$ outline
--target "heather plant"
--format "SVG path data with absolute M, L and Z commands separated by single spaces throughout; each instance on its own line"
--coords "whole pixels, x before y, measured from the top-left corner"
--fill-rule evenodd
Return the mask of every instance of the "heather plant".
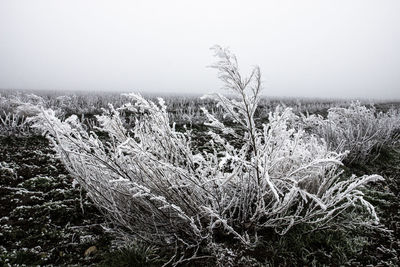
M 259 245 L 262 239 L 268 239 L 271 233 L 285 235 L 295 226 L 302 225 L 313 231 L 333 225 L 371 225 L 379 222 L 373 206 L 364 198 L 362 189 L 367 183 L 384 179 L 377 175 L 344 177 L 340 170 L 343 154 L 330 150 L 324 140 L 292 124 L 300 118 L 289 108 L 278 107 L 268 115 L 268 122 L 257 128 L 254 118 L 260 100 L 261 84 L 261 75 L 258 67 L 254 68 L 247 79 L 241 76 L 236 58 L 229 50 L 217 46 L 213 49 L 218 60 L 212 67 L 218 70 L 219 77 L 229 91 L 236 94 L 236 98 L 228 98 L 220 94 L 205 96 L 216 101 L 218 107 L 223 109 L 232 127 L 228 127 L 205 109 L 203 109 L 207 122 L 209 141 L 207 150 L 198 151 L 193 145 L 190 128 L 180 132 L 170 120 L 165 103 L 161 98 L 156 102 L 150 101 L 137 94 L 127 94 L 130 102 L 117 108 L 111 105 L 97 118 L 99 125 L 96 132 L 86 130 L 75 114 L 63 121 L 58 118 L 53 110 L 44 108 L 32 119 L 35 127 L 46 133 L 64 164 L 112 224 L 112 231 L 121 234 L 121 238 L 130 242 L 137 239 L 152 245 L 175 247 L 175 254 L 167 264 L 177 264 L 191 260 L 212 257 L 220 265 L 233 265 L 238 259 L 252 263 L 255 259 L 244 253 Z M 136 119 L 127 127 L 121 112 L 133 113 Z M 342 214 L 347 211 L 357 213 L 352 220 L 340 220 Z
M 382 147 L 389 146 L 395 147 L 399 142 L 400 132 L 400 116 L 399 112 L 393 109 L 386 112 L 377 112 L 374 106 L 367 107 L 358 102 L 352 102 L 349 107 L 340 107 L 330 108 L 326 119 L 319 115 L 303 116 L 303 121 L 300 123 L 307 125 L 311 131 L 325 139 L 330 149 L 340 153 L 348 151 L 345 161 L 348 163 L 355 162 L 363 163 L 369 160 L 372 160 L 378 156 Z

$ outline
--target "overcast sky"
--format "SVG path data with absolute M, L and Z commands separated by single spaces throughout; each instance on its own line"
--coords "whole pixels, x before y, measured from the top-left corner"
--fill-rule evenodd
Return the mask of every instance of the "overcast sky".
M 215 44 L 229 47 L 237 56 L 242 70 L 247 72 L 252 65 L 259 65 L 262 71 L 265 95 L 273 96 L 339 97 L 400 99 L 400 0 L 325 0 L 264 1 L 204 0 L 199 1 L 181 0 L 144 1 L 56 0 L 0 0 L 0 88 L 79 90 L 79 89 L 116 90 L 167 93 L 171 92 L 202 93 L 218 91 L 221 86 L 214 69 L 206 67 L 215 61 L 209 48 Z

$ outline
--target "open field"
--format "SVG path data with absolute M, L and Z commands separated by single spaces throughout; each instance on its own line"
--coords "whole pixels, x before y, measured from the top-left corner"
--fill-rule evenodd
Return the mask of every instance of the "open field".
M 54 152 L 54 147 L 26 118 L 34 115 L 32 106 L 37 105 L 55 110 L 58 118 L 64 120 L 74 113 L 87 131 L 94 131 L 101 140 L 110 140 L 110 136 L 100 131 L 101 126 L 95 116 L 100 114 L 110 101 L 116 108 L 129 100 L 118 95 L 54 96 L 44 94 L 42 98 L 24 94 L 17 95 L 4 92 L 0 103 L 2 120 L 0 142 L 0 266 L 29 265 L 71 265 L 160 266 L 168 261 L 174 254 L 174 247 L 156 245 L 133 239 L 121 240 L 121 228 L 116 232 L 112 230 L 118 225 L 100 203 L 96 206 L 79 184 L 75 184 L 76 177 L 66 169 L 59 154 Z M 237 264 L 243 266 L 324 265 L 399 265 L 400 245 L 400 145 L 398 141 L 399 127 L 391 122 L 399 120 L 399 103 L 377 103 L 373 111 L 375 115 L 381 111 L 393 117 L 382 117 L 384 127 L 391 127 L 391 134 L 384 143 L 376 142 L 364 150 L 366 143 L 362 143 L 353 157 L 351 153 L 343 159 L 344 165 L 339 168 L 345 177 L 355 174 L 359 176 L 377 174 L 382 176 L 385 180 L 372 182 L 360 189 L 365 194 L 364 199 L 374 206 L 380 223 L 373 225 L 353 224 L 351 220 L 359 215 L 360 206 L 349 207 L 338 216 L 338 221 L 316 229 L 312 224 L 298 223 L 280 236 L 272 227 L 258 232 L 260 240 L 250 248 L 237 244 L 232 234 L 214 229 L 212 240 L 234 251 L 237 246 L 242 253 Z M 193 152 L 212 151 L 211 138 L 207 133 L 212 127 L 204 123 L 208 121 L 200 107 L 205 107 L 212 115 L 239 132 L 234 123 L 225 118 L 225 110 L 210 100 L 200 100 L 194 97 L 165 98 L 171 124 L 175 121 L 177 133 L 191 129 Z M 291 107 L 296 114 L 322 115 L 318 122 L 322 126 L 331 108 L 351 108 L 351 103 L 347 101 L 268 100 L 262 98 L 255 116 L 255 124 L 259 127 L 271 120 L 267 113 L 274 111 L 275 107 L 282 104 Z M 195 258 L 180 265 L 203 264 L 212 266 L 222 261 L 202 243 Z M 122 109 L 120 114 L 127 129 L 135 124 L 138 115 Z M 335 147 L 335 139 L 329 135 L 324 135 L 332 149 L 342 149 L 342 145 Z M 232 146 L 240 148 L 243 144 L 243 140 L 232 140 Z M 309 124 L 311 134 L 318 135 L 317 128 Z M 362 124 L 352 125 L 359 130 Z M 356 149 L 353 145 L 345 150 Z M 368 142 L 374 138 L 368 136 Z M 388 123 L 389 118 L 396 118 Z M 361 152 L 366 154 L 360 158 Z M 378 119 L 378 115 L 372 117 Z

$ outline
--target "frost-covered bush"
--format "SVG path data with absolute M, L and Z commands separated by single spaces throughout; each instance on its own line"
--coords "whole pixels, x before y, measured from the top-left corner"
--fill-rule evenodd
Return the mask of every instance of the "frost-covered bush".
M 4 135 L 8 136 L 15 135 L 28 135 L 32 133 L 32 128 L 31 130 L 30 124 L 27 120 L 27 117 L 32 116 L 38 113 L 38 106 L 44 106 L 44 100 L 40 97 L 33 94 L 28 94 L 24 95 L 18 94 L 13 96 L 4 97 L 0 95 L 0 135 Z
M 26 117 L 22 116 L 17 113 L 7 112 L 9 113 L 3 112 L 0 116 L 0 135 L 10 136 L 13 135 L 25 135 L 31 133 L 30 129 L 30 125 L 27 122 Z
M 89 196 L 115 226 L 114 231 L 119 231 L 125 239 L 141 239 L 149 243 L 162 246 L 175 246 L 177 253 L 170 261 L 176 263 L 198 257 L 199 248 L 205 249 L 222 264 L 230 264 L 245 251 L 257 245 L 261 237 L 266 239 L 271 231 L 283 235 L 295 225 L 307 225 L 316 230 L 320 227 L 329 227 L 331 222 L 349 208 L 355 208 L 364 215 L 355 217 L 364 219 L 363 223 L 376 223 L 378 219 L 372 205 L 363 198 L 362 187 L 369 182 L 383 179 L 377 175 L 358 177 L 343 177 L 338 170 L 343 155 L 329 150 L 323 140 L 291 125 L 298 117 L 289 109 L 278 108 L 269 114 L 269 122 L 260 128 L 255 127 L 254 114 L 260 99 L 261 77 L 259 69 L 255 68 L 248 79 L 241 77 L 235 56 L 225 49 L 216 46 L 214 50 L 219 60 L 213 67 L 219 71 L 219 76 L 229 90 L 237 94 L 239 100 L 229 99 L 221 95 L 207 96 L 215 99 L 234 123 L 234 127 L 227 127 L 204 109 L 208 122 L 210 140 L 208 144 L 210 149 L 196 153 L 192 143 L 190 131 L 178 132 L 170 121 L 163 99 L 159 99 L 157 103 L 151 102 L 136 94 L 128 94 L 130 102 L 116 109 L 111 104 L 102 116 L 97 116 L 102 134 L 87 132 L 74 114 L 63 122 L 57 118 L 54 111 L 45 108 L 33 119 L 35 126 L 45 132 L 67 168 L 87 191 Z M 119 112 L 128 110 L 137 116 L 128 131 Z
M 374 159 L 379 153 L 380 149 L 384 146 L 398 144 L 400 139 L 400 115 L 398 111 L 392 109 L 387 112 L 377 112 L 375 108 L 363 106 L 360 102 L 352 102 L 350 106 L 346 108 L 329 108 L 326 120 L 321 116 L 312 115 L 303 117 L 303 123 L 310 127 L 311 131 L 325 139 L 328 144 L 330 149 L 339 152 L 349 151 L 345 162 L 363 162 Z

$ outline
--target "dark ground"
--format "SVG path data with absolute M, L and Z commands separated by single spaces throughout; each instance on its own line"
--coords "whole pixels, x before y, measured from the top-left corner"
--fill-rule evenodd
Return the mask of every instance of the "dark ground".
M 99 224 L 104 222 L 100 213 L 85 196 L 78 187 L 72 187 L 72 178 L 67 172 L 60 161 L 56 159 L 45 137 L 0 137 L 0 266 L 7 264 L 16 265 L 20 264 L 35 265 L 44 265 L 51 264 L 60 265 L 75 264 L 80 265 L 93 264 L 100 261 L 102 253 L 109 250 L 110 244 L 110 237 Z M 97 250 L 84 256 L 86 250 L 95 245 Z

